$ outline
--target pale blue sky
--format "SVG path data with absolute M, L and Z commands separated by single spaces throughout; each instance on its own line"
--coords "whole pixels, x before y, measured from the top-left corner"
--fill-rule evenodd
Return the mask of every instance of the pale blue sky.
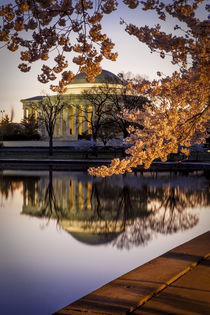
M 141 26 L 148 25 L 153 26 L 160 22 L 154 12 L 144 11 L 139 9 L 131 10 L 123 5 L 120 5 L 119 10 L 115 11 L 113 14 L 105 16 L 103 25 L 104 27 L 104 32 L 108 34 L 116 45 L 115 49 L 120 54 L 116 62 L 106 61 L 108 60 L 102 62 L 103 69 L 109 70 L 116 74 L 122 71 L 126 72 L 130 71 L 135 74 L 146 75 L 151 79 L 155 78 L 157 71 L 160 71 L 169 76 L 176 68 L 170 63 L 170 58 L 161 59 L 157 53 L 151 54 L 149 48 L 145 45 L 141 43 L 135 38 L 128 35 L 124 30 L 124 26 L 119 24 L 120 16 L 128 22 Z M 14 121 L 19 121 L 22 117 L 22 105 L 19 99 L 24 99 L 45 93 L 51 93 L 49 89 L 49 85 L 40 84 L 37 80 L 37 76 L 40 72 L 41 67 L 43 62 L 38 62 L 32 65 L 32 70 L 27 73 L 22 73 L 17 67 L 19 60 L 19 51 L 14 53 L 11 52 L 5 49 L 0 49 L 0 73 L 1 77 L 0 94 L 0 110 L 4 109 L 9 116 L 12 106 L 15 111 Z M 164 25 L 163 30 L 169 32 L 173 31 L 172 27 L 173 23 L 169 19 Z M 69 55 L 69 63 L 72 65 L 71 71 L 77 71 L 77 67 L 70 62 L 72 58 L 70 53 Z M 3 0 L 2 3 L 5 3 L 9 1 Z

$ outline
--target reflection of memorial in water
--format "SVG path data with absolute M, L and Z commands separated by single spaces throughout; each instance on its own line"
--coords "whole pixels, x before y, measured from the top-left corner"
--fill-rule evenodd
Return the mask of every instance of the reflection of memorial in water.
M 131 221 L 122 220 L 119 215 L 119 211 L 116 206 L 116 195 L 115 193 L 117 189 L 108 190 L 102 185 L 100 181 L 98 182 L 89 177 L 80 179 L 76 176 L 72 177 L 66 176 L 56 177 L 56 174 L 53 178 L 47 177 L 42 177 L 37 184 L 30 187 L 32 190 L 31 192 L 28 185 L 23 184 L 23 204 L 22 213 L 38 217 L 43 217 L 56 219 L 61 227 L 68 232 L 74 237 L 81 241 L 93 244 L 106 242 L 112 240 L 118 234 L 125 229 L 125 224 L 130 225 Z
M 14 193 L 16 190 L 24 190 L 24 186 L 26 190 L 26 193 L 23 192 L 23 196 L 27 196 L 27 200 L 29 201 L 30 199 L 30 204 L 33 204 L 34 202 L 36 188 L 35 187 L 37 182 L 39 181 L 40 177 L 36 176 L 30 176 L 12 175 L 9 171 L 9 174 L 5 174 L 2 170 L 1 172 L 0 181 L 0 193 L 2 198 L 8 199 L 9 195 Z
M 62 208 L 63 212 L 67 215 L 69 214 L 66 212 L 81 211 L 86 211 L 91 209 L 91 190 L 92 186 L 89 182 L 84 184 L 75 180 L 67 178 L 54 178 L 52 183 L 53 189 L 53 194 L 56 201 L 57 208 Z M 34 185 L 30 187 L 24 182 L 23 185 L 23 213 L 34 214 L 40 211 L 40 210 L 49 206 L 49 200 L 46 201 L 50 184 L 47 177 L 45 177 L 40 179 L 38 183 L 34 183 Z
M 209 205 L 209 187 L 204 177 L 202 179 L 195 176 L 184 176 L 177 181 L 178 176 L 164 176 L 158 178 L 156 174 L 119 177 L 116 181 L 111 180 L 95 179 L 88 176 L 75 174 L 70 176 L 62 174 L 62 176 L 55 176 L 49 180 L 50 176 L 41 178 L 33 187 L 34 192 L 28 192 L 29 187 L 24 188 L 24 196 L 23 213 L 39 217 L 55 218 L 62 228 L 80 241 L 92 244 L 107 242 L 114 240 L 114 244 L 120 248 L 125 247 L 137 246 L 147 242 L 157 233 L 167 234 L 191 228 L 197 224 L 199 220 L 197 214 L 192 212 L 192 209 L 199 207 L 205 207 Z
M 56 220 L 57 224 L 79 241 L 91 244 L 97 244 L 109 242 L 120 248 L 136 246 L 147 243 L 156 233 L 167 234 L 175 233 L 181 230 L 190 229 L 198 223 L 199 218 L 198 209 L 202 207 L 208 207 L 210 203 L 209 184 L 208 180 L 203 174 L 185 175 L 147 173 L 114 177 L 107 179 L 93 178 L 84 173 L 68 173 L 54 172 L 50 171 L 36 176 L 9 176 L 3 175 L 0 179 L 0 186 L 1 194 L 6 195 L 19 187 L 23 193 L 23 199 L 22 214 L 43 218 Z

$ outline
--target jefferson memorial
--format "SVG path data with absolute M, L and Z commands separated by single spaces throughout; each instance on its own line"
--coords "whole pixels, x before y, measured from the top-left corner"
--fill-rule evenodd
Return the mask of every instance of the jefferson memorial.
M 63 110 L 59 113 L 58 118 L 55 125 L 54 136 L 54 140 L 77 140 L 79 136 L 86 132 L 87 134 L 91 134 L 91 130 L 89 121 L 92 113 L 94 117 L 94 109 L 91 103 L 85 98 L 83 93 L 87 90 L 90 95 L 90 89 L 95 96 L 94 90 L 103 87 L 114 88 L 116 93 L 120 95 L 125 87 L 123 86 L 122 82 L 116 75 L 111 72 L 104 70 L 103 69 L 100 75 L 96 76 L 94 83 L 88 83 L 86 80 L 86 76 L 84 73 L 80 73 L 75 77 L 74 81 L 70 83 L 67 87 L 66 92 L 62 96 L 62 101 L 66 104 Z M 24 117 L 30 117 L 33 113 L 37 118 L 36 108 L 38 104 L 45 96 L 36 96 L 34 97 L 21 100 L 23 107 L 24 113 Z M 40 130 L 42 138 L 46 138 L 47 134 L 45 129 L 43 126 Z M 51 96 L 52 101 L 54 96 Z

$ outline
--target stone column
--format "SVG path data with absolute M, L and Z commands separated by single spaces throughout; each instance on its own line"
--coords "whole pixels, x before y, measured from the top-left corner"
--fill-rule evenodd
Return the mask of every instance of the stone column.
M 79 105 L 78 108 L 78 135 L 81 135 L 83 131 L 83 114 L 84 114 L 82 110 L 82 105 Z
M 64 138 L 66 135 L 66 124 L 67 126 L 66 117 L 66 109 L 64 109 L 61 114 L 62 124 L 62 133 L 61 133 Z
M 24 111 L 25 113 L 25 118 L 28 118 L 29 116 L 29 108 L 27 106 Z
M 87 131 L 87 117 L 88 119 L 87 115 L 89 114 L 87 112 L 88 108 L 87 110 L 87 105 L 83 105 L 83 132 Z
M 68 136 L 70 135 L 70 131 L 69 128 L 70 130 L 69 121 L 69 107 L 65 109 L 66 115 L 65 114 L 66 120 L 66 126 L 65 135 Z
M 76 125 L 75 120 L 75 108 L 72 106 L 70 106 L 69 109 L 69 114 L 68 118 L 69 124 L 69 135 L 71 136 L 75 135 L 75 123 Z
M 31 117 L 33 113 L 33 108 L 30 107 L 29 110 L 29 117 Z
M 58 137 L 61 136 L 61 113 L 59 113 L 58 118 Z
M 79 107 L 78 103 L 75 108 L 74 113 L 75 114 L 74 117 L 74 134 L 77 138 L 78 136 L 78 105 Z
M 91 104 L 87 105 L 87 128 L 88 134 L 91 134 L 92 133 L 91 118 L 93 109 Z

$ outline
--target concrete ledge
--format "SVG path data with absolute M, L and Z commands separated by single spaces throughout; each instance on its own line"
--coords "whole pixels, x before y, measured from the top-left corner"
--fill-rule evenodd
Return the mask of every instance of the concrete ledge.
M 49 158 L 51 157 L 45 158 L 0 158 L 0 167 L 5 168 L 9 165 L 39 165 L 59 165 L 62 169 L 62 166 L 68 165 L 70 167 L 76 165 L 78 170 L 81 169 L 81 170 L 89 168 L 91 166 L 108 165 L 111 163 L 111 159 L 97 158 L 91 158 L 89 157 L 81 159 L 67 159 Z M 139 166 L 135 169 L 138 171 L 184 171 L 188 172 L 201 170 L 202 171 L 210 171 L 210 162 L 206 161 L 201 161 L 199 162 L 153 162 L 149 169 L 144 169 L 144 166 Z
M 177 247 L 161 256 L 135 269 L 87 295 L 73 303 L 54 313 L 54 315 L 79 314 L 85 313 L 92 314 L 127 314 L 133 312 L 137 314 L 141 314 L 141 311 L 138 313 L 138 307 L 145 298 L 145 297 L 150 296 L 162 286 L 165 286 L 169 280 L 177 277 L 188 267 L 193 264 L 197 265 L 197 264 L 206 254 L 210 252 L 210 231 L 182 245 Z M 167 309 L 160 313 L 155 313 L 155 310 L 152 314 L 168 314 Z M 209 295 L 209 300 L 205 301 L 209 306 L 210 297 Z M 150 312 L 145 311 L 145 314 L 150 314 Z M 190 310 L 188 314 L 192 314 Z
M 179 278 L 168 286 L 162 291 L 158 294 L 154 295 L 152 298 L 135 310 L 132 314 L 155 314 L 168 314 L 185 315 L 210 314 L 210 275 L 209 271 L 210 263 L 210 252 L 209 255 L 205 257 L 197 264 L 193 263 L 192 269 L 188 270 L 188 272 L 185 268 L 185 272 L 182 276 L 178 274 Z
M 28 140 L 30 141 L 24 140 L 26 141 L 3 141 L 3 146 L 6 148 L 15 147 L 19 148 L 26 147 L 43 147 L 48 148 L 49 146 L 49 141 L 37 140 Z M 76 139 L 72 139 L 74 140 L 64 141 L 60 141 L 54 140 L 53 142 L 55 147 L 56 146 L 60 146 L 58 147 L 66 146 L 70 146 L 74 143 Z

